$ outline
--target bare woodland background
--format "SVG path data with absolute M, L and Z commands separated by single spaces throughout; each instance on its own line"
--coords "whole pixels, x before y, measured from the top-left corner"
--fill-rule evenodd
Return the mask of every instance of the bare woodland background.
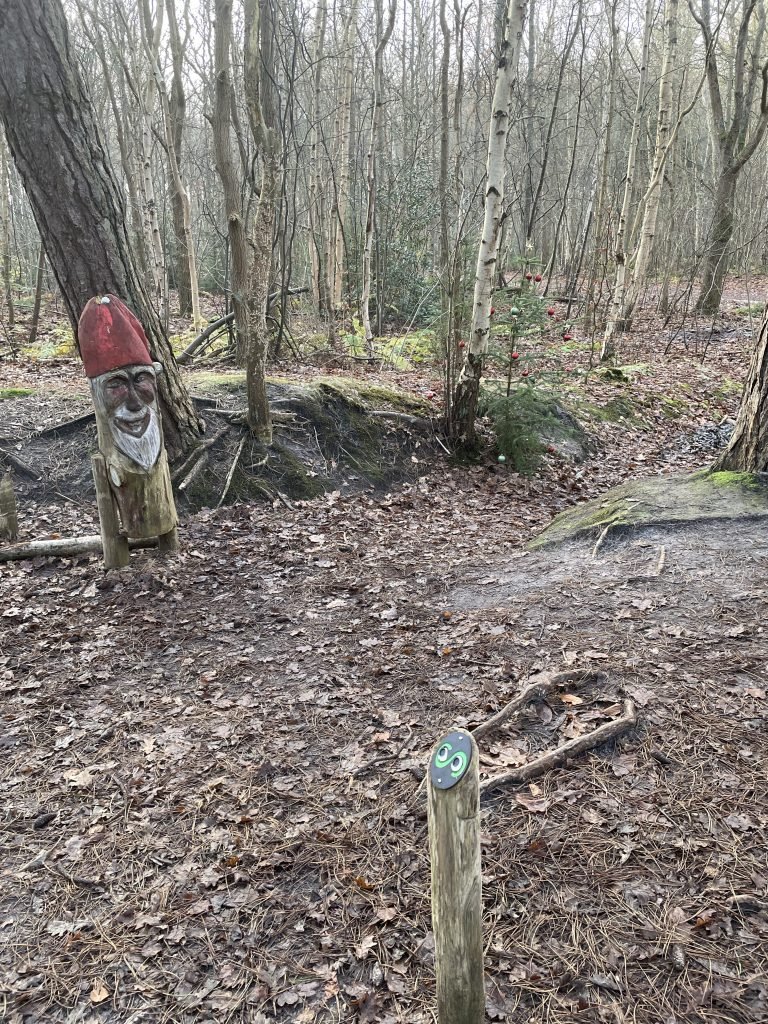
M 258 285 L 260 300 L 279 292 L 267 323 L 272 354 L 283 352 L 291 337 L 291 288 L 309 288 L 313 332 L 337 344 L 409 330 L 432 329 L 436 345 L 453 356 L 448 340 L 466 330 L 480 226 L 491 102 L 504 10 L 484 0 L 382 6 L 362 0 L 337 5 L 217 0 L 66 0 L 69 28 L 111 158 L 125 191 L 132 244 L 159 314 L 167 319 L 170 292 L 178 292 L 181 312 L 200 321 L 196 289 L 221 296 L 222 313 Z M 544 290 L 578 294 L 585 323 L 607 337 L 628 323 L 618 304 L 626 291 L 642 302 L 649 294 L 664 310 L 717 309 L 725 268 L 741 273 L 764 270 L 768 259 L 765 230 L 765 12 L 756 0 L 687 7 L 672 0 L 656 3 L 533 0 L 528 6 L 513 94 L 500 274 L 528 264 L 542 269 Z M 40 256 L 40 240 L 20 182 L 4 150 L 0 212 L 5 328 L 13 324 L 13 302 L 33 293 Z M 658 214 L 648 242 L 647 207 L 658 202 Z

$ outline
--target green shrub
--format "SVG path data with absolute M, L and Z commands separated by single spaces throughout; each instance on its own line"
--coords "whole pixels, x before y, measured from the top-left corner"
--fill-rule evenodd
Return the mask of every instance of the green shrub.
M 498 451 L 515 471 L 525 475 L 533 475 L 541 465 L 543 456 L 550 446 L 548 439 L 569 436 L 572 432 L 564 423 L 554 400 L 538 393 L 533 385 L 526 384 L 518 385 L 507 393 L 506 382 L 497 382 L 484 389 L 481 395 L 480 412 L 490 418 L 495 432 Z

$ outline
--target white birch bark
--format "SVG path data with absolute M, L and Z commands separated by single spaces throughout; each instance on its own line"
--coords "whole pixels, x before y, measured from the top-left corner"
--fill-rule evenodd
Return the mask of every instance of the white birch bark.
M 667 0 L 665 15 L 665 42 L 660 85 L 657 127 L 653 162 L 649 184 L 644 200 L 644 209 L 638 247 L 633 262 L 631 280 L 620 310 L 620 317 L 628 329 L 636 303 L 647 279 L 652 255 L 666 162 L 681 120 L 672 130 L 671 115 L 673 96 L 673 79 L 677 57 L 677 32 L 679 0 Z
M 334 310 L 338 311 L 342 307 L 346 252 L 345 231 L 351 188 L 351 148 L 352 102 L 354 86 L 355 58 L 355 42 L 359 4 L 357 0 L 352 1 L 344 26 L 343 42 L 344 64 L 342 79 L 342 93 L 339 112 L 336 123 L 336 134 L 338 141 L 338 173 L 334 204 L 332 211 L 333 257 L 332 264 L 332 302 Z
M 327 314 L 329 304 L 326 257 L 327 249 L 323 236 L 325 224 L 323 215 L 323 198 L 321 194 L 321 176 L 320 172 L 321 154 L 319 142 L 320 136 L 321 96 L 327 9 L 325 0 L 319 0 L 315 21 L 314 40 L 311 50 L 311 58 L 314 65 L 312 75 L 312 98 L 310 114 L 310 141 L 309 192 L 308 206 L 310 237 L 310 251 L 312 271 L 312 288 L 317 307 L 321 314 Z
M 502 225 L 506 166 L 506 146 L 510 123 L 511 92 L 516 76 L 522 33 L 528 0 L 509 0 L 495 83 L 490 122 L 484 204 L 484 217 L 476 267 L 471 330 L 468 348 L 459 378 L 453 406 L 455 420 L 454 429 L 466 442 L 472 442 L 475 436 L 474 424 L 484 357 L 487 353 L 490 331 L 490 314 L 493 286 L 497 271 L 497 262 Z
M 616 266 L 613 293 L 604 333 L 600 356 L 602 362 L 611 359 L 615 353 L 615 336 L 623 308 L 626 283 L 627 261 L 625 248 L 627 225 L 629 217 L 637 159 L 638 142 L 645 105 L 651 33 L 656 0 L 646 0 L 645 17 L 639 82 L 628 152 L 622 204 L 615 238 L 614 249 Z

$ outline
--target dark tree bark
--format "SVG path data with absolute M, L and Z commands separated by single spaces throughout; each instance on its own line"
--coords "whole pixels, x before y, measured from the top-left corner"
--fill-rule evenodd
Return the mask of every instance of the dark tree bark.
M 124 201 L 97 124 L 95 111 L 77 66 L 60 0 L 0 0 L 0 37 L 3 41 L 3 55 L 0 64 L 0 111 L 8 143 L 32 207 L 43 243 L 75 330 L 81 311 L 91 296 L 107 292 L 120 296 L 131 306 L 146 329 L 153 356 L 163 364 L 166 372 L 160 377 L 167 442 L 172 452 L 190 445 L 200 432 L 200 423 L 180 374 L 168 341 L 139 276 L 129 242 Z

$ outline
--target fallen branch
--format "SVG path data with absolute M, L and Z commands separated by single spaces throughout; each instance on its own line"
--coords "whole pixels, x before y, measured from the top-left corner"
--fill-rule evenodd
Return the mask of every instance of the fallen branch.
M 199 451 L 197 459 L 188 473 L 178 486 L 178 491 L 182 492 L 187 489 L 200 473 L 207 462 L 208 456 L 207 450 L 204 449 Z
M 430 420 L 426 417 L 388 410 L 370 410 L 368 414 L 373 417 L 392 419 L 410 426 L 421 427 L 423 428 L 431 425 Z
M 197 461 L 201 453 L 212 447 L 219 439 L 229 432 L 229 427 L 223 427 L 215 435 L 196 445 L 190 455 L 173 471 L 172 478 L 173 482 L 179 479 L 193 463 Z
M 41 476 L 25 463 L 13 454 L 3 449 L 0 449 L 0 460 L 2 460 L 12 467 L 18 472 L 36 481 L 41 481 Z
M 244 434 L 240 441 L 226 479 L 224 487 L 216 507 L 220 507 L 224 501 L 229 491 L 235 472 L 240 460 L 245 443 L 247 439 L 248 435 Z
M 213 336 L 220 330 L 233 324 L 235 319 L 234 310 L 226 315 L 210 323 L 187 347 L 176 359 L 177 363 L 183 365 L 188 362 L 205 347 L 208 340 L 215 340 Z M 306 287 L 290 288 L 272 293 L 268 296 L 267 309 L 271 308 L 276 299 L 284 294 L 291 296 L 305 293 L 310 290 Z
M 221 329 L 230 325 L 234 322 L 234 311 L 220 318 L 208 325 L 187 347 L 177 358 L 177 363 L 183 365 L 189 361 L 205 344 L 205 342 Z
M 543 678 L 533 681 L 516 697 L 511 700 L 497 713 L 473 729 L 472 733 L 477 741 L 493 732 L 502 724 L 518 716 L 530 702 L 538 700 L 562 686 L 575 682 L 603 682 L 606 678 L 605 673 L 586 672 L 579 670 L 572 670 L 553 675 L 545 674 Z
M 0 563 L 39 557 L 72 557 L 83 554 L 103 553 L 102 540 L 100 535 L 90 535 L 78 538 L 65 538 L 29 541 L 0 547 Z M 157 537 L 148 539 L 128 540 L 129 549 L 151 548 L 157 546 Z
M 526 783 L 565 763 L 570 759 L 628 731 L 636 724 L 636 710 L 632 700 L 625 700 L 622 717 L 611 721 L 588 733 L 567 742 L 557 748 L 538 757 L 532 761 L 511 771 L 484 780 L 480 786 L 481 794 L 501 786 Z

